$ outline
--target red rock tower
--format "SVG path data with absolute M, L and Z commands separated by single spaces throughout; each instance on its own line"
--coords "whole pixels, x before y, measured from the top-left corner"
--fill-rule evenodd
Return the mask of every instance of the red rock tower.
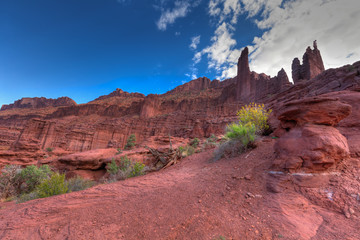
M 306 50 L 306 51 L 303 56 L 303 63 L 301 66 L 299 58 L 295 58 L 292 63 L 292 76 L 294 83 L 300 82 L 305 80 L 309 80 L 315 77 L 319 74 L 323 72 L 325 70 L 321 55 L 319 49 L 318 51 L 316 40 L 313 43 L 313 51 L 309 46 Z

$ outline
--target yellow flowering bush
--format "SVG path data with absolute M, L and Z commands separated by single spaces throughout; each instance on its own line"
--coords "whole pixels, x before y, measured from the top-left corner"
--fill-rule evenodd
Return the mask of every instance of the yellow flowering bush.
M 260 134 L 265 130 L 269 128 L 267 121 L 269 116 L 272 111 L 270 108 L 270 110 L 266 110 L 264 104 L 249 103 L 251 104 L 247 105 L 246 105 L 241 108 L 242 109 L 237 112 L 237 115 L 239 120 L 239 124 L 244 126 L 245 125 L 250 123 L 254 125 L 256 130 L 256 133 Z

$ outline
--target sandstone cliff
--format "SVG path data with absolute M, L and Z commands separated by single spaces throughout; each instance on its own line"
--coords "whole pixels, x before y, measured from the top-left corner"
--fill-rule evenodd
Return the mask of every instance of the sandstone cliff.
M 49 99 L 42 97 L 40 98 L 37 97 L 33 98 L 23 98 L 14 102 L 13 104 L 6 105 L 2 105 L 1 110 L 15 109 L 19 108 L 23 109 L 24 108 L 32 108 L 30 109 L 37 108 L 53 107 L 68 106 L 75 106 L 76 102 L 73 100 L 67 97 L 62 97 L 55 99 Z

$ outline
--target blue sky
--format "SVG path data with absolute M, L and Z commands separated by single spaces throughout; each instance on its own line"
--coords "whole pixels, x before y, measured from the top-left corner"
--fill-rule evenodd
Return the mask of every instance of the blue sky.
M 129 92 L 154 93 L 163 93 L 194 78 L 204 76 L 223 80 L 236 75 L 236 62 L 243 47 L 250 46 L 250 67 L 257 72 L 264 72 L 273 76 L 284 66 L 290 78 L 290 64 L 293 57 L 301 57 L 306 47 L 316 39 L 323 56 L 326 67 L 337 67 L 360 59 L 359 37 L 360 21 L 360 0 L 294 0 L 290 1 L 274 0 L 175 0 L 51 0 L 1 0 L 0 5 L 0 105 L 10 103 L 22 97 L 41 97 L 55 98 L 68 95 L 78 103 L 85 103 L 119 88 Z

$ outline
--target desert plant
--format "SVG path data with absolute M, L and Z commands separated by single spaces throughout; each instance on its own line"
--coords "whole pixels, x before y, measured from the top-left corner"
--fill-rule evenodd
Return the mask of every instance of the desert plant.
M 110 175 L 108 181 L 110 182 L 127 179 L 128 178 L 143 175 L 145 172 L 145 165 L 141 163 L 137 162 L 133 162 L 126 156 L 122 156 L 119 164 L 117 164 L 113 158 L 112 162 L 107 165 L 107 171 L 108 171 Z
M 66 180 L 66 182 L 68 186 L 68 192 L 74 192 L 84 190 L 93 186 L 96 184 L 95 182 L 87 179 L 85 179 L 79 176 L 72 178 L 68 180 Z
M 17 203 L 21 203 L 32 200 L 40 198 L 39 197 L 39 195 L 37 191 L 33 191 L 29 193 L 27 193 L 20 195 L 21 196 L 17 198 Z
M 186 157 L 190 156 L 195 153 L 195 148 L 189 145 L 185 145 L 187 146 L 182 147 L 184 146 L 181 146 L 178 148 L 180 153 L 182 157 Z
M 188 144 L 194 148 L 197 148 L 200 142 L 198 138 L 195 138 Z
M 117 164 L 113 158 L 110 164 L 109 162 L 107 165 L 107 169 L 106 167 L 108 173 L 115 175 L 118 172 L 120 168 Z
M 219 145 L 214 151 L 212 161 L 217 161 L 224 157 L 234 157 L 242 153 L 244 150 L 245 149 L 242 144 L 239 140 L 227 140 L 227 141 Z
M 245 148 L 252 142 L 255 140 L 256 126 L 251 123 L 250 122 L 245 125 L 233 123 L 227 126 L 227 128 L 225 136 L 230 139 L 235 140 L 239 140 Z
M 140 176 L 144 174 L 144 169 L 145 165 L 141 163 L 137 162 L 134 165 L 133 163 L 129 176 L 130 177 Z
M 46 150 L 46 152 L 50 152 L 49 153 L 53 151 L 53 148 L 49 147 L 47 147 Z
M 121 148 L 117 148 L 117 152 L 116 155 L 118 155 L 122 153 L 122 149 Z
M 21 171 L 19 174 L 21 181 L 26 184 L 25 185 L 24 189 L 22 189 L 23 192 L 28 193 L 34 190 L 36 187 L 38 185 L 44 180 L 50 177 L 53 173 L 48 165 L 43 165 L 39 167 L 38 167 L 34 165 L 30 165 L 23 169 Z
M 39 198 L 43 198 L 66 193 L 68 192 L 68 184 L 65 180 L 65 174 L 54 173 L 49 179 L 44 180 L 41 184 L 37 186 L 36 190 L 38 194 Z
M 127 150 L 131 149 L 135 146 L 136 142 L 136 138 L 134 134 L 132 134 L 128 137 L 127 142 L 125 146 L 126 151 Z
M 21 184 L 22 182 L 20 179 L 19 174 L 21 171 L 21 167 L 17 165 L 6 165 L 2 170 L 0 176 L 0 198 L 8 198 L 17 195 L 20 189 Z
M 216 147 L 217 144 L 216 143 L 218 138 L 213 134 L 208 138 L 206 139 L 203 145 L 204 150 L 205 149 L 212 148 Z
M 251 104 L 243 106 L 237 113 L 239 124 L 244 126 L 250 123 L 255 126 L 256 132 L 256 133 L 261 134 L 267 129 L 269 128 L 267 121 L 269 116 L 272 111 L 270 108 L 270 110 L 266 110 L 264 104 L 260 104 L 252 103 Z

